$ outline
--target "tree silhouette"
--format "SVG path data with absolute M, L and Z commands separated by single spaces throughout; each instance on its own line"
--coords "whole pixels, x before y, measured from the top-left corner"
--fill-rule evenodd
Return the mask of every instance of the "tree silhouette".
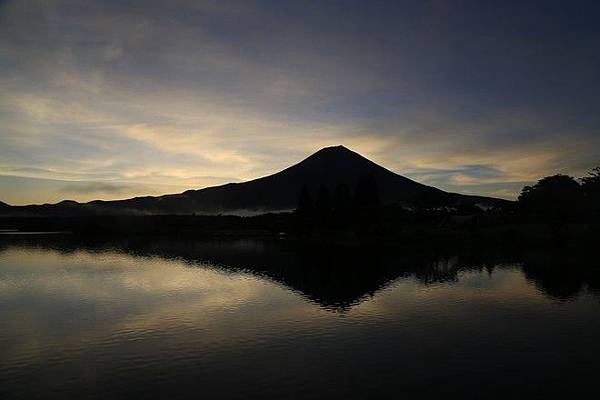
M 330 192 L 328 188 L 324 185 L 320 185 L 317 195 L 317 199 L 315 203 L 315 211 L 316 223 L 319 227 L 323 228 L 327 228 L 330 224 L 332 208 L 332 202 Z
M 315 203 L 315 209 L 318 214 L 328 214 L 332 208 L 332 204 L 330 192 L 328 188 L 324 185 L 320 185 L 317 196 L 317 199 Z
M 377 184 L 373 176 L 371 175 L 366 175 L 359 180 L 356 188 L 354 200 L 355 208 L 355 215 L 357 223 L 358 233 L 363 234 L 368 233 L 379 221 L 379 208 L 380 202 Z
M 590 221 L 595 230 L 600 231 L 600 167 L 596 167 L 589 172 L 588 176 L 581 178 L 582 184 L 582 189 L 585 198 L 586 210 L 590 215 Z
M 314 206 L 312 198 L 306 184 L 304 184 L 301 190 L 299 195 L 298 206 L 296 210 L 296 223 L 298 231 L 302 234 L 308 234 L 311 230 L 312 232 L 313 222 Z
M 581 178 L 583 192 L 587 195 L 597 198 L 600 194 L 600 167 L 595 167 L 590 171 L 588 176 Z
M 335 190 L 334 205 L 334 209 L 339 213 L 346 213 L 351 208 L 352 198 L 350 188 L 346 183 L 338 183 Z
M 357 208 L 371 208 L 378 207 L 380 203 L 378 189 L 376 181 L 372 175 L 363 176 L 358 182 L 355 193 L 355 204 Z
M 312 215 L 314 207 L 312 198 L 308 189 L 306 183 L 302 188 L 299 197 L 297 213 L 304 216 L 308 216 Z
M 578 208 L 581 204 L 582 189 L 578 182 L 572 177 L 566 175 L 559 174 L 547 177 L 540 180 L 533 186 L 525 186 L 518 198 L 520 209 L 527 214 L 540 216 L 550 221 L 564 223 L 566 219 L 576 214 L 579 210 Z

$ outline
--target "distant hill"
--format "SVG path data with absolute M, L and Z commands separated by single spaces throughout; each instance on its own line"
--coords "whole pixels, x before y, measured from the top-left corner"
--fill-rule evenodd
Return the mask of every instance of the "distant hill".
M 220 213 L 249 214 L 277 211 L 292 210 L 296 208 L 301 190 L 305 186 L 314 197 L 321 186 L 325 186 L 333 192 L 338 185 L 343 184 L 353 191 L 360 179 L 370 176 L 376 183 L 382 204 L 395 204 L 407 206 L 450 206 L 479 204 L 486 207 L 502 205 L 509 201 L 487 197 L 463 195 L 445 192 L 439 189 L 421 184 L 391 171 L 342 146 L 335 146 L 321 149 L 301 162 L 272 175 L 240 183 L 233 183 L 170 195 L 138 197 L 124 200 L 108 201 L 97 200 L 86 203 L 79 203 L 72 201 L 64 201 L 54 204 L 0 207 L 0 213 L 8 215 L 81 215 L 164 214 L 216 214 Z

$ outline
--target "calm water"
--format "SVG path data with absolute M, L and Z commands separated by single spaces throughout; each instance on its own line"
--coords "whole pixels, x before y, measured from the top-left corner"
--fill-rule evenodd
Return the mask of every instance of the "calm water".
M 0 244 L 0 398 L 120 398 L 150 395 L 168 398 L 385 398 L 393 396 L 426 397 L 455 394 L 468 398 L 504 397 L 540 398 L 561 392 L 571 396 L 600 389 L 597 377 L 600 355 L 600 304 L 597 266 L 566 258 L 557 263 L 555 257 L 505 260 L 501 257 L 435 256 L 425 251 L 379 253 L 372 250 L 317 250 L 257 241 L 199 242 L 163 241 L 97 245 L 72 245 L 66 240 L 60 243 L 15 242 Z

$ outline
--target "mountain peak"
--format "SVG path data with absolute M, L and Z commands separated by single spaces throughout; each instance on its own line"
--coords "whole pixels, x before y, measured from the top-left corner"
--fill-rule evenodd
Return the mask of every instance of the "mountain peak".
M 483 202 L 485 198 L 449 194 L 441 190 L 418 183 L 395 173 L 375 163 L 356 152 L 342 145 L 336 145 L 322 148 L 300 162 L 274 174 L 245 182 L 229 184 L 158 197 L 140 197 L 123 200 L 103 201 L 98 200 L 83 204 L 70 201 L 64 201 L 58 204 L 41 206 L 27 209 L 23 212 L 54 215 L 119 214 L 174 214 L 213 213 L 246 211 L 259 212 L 291 210 L 297 206 L 299 194 L 305 186 L 314 197 L 322 187 L 333 193 L 340 187 L 346 186 L 349 191 L 355 190 L 360 181 L 366 177 L 373 179 L 376 184 L 380 200 L 385 205 L 418 205 L 422 203 L 441 205 L 450 205 L 462 202 L 466 203 Z M 487 199 L 489 203 L 495 203 L 497 199 Z M 0 209 L 4 210 L 5 206 L 0 202 Z
M 336 160 L 351 158 L 365 158 L 358 153 L 357 153 L 342 145 L 337 145 L 335 146 L 330 146 L 322 148 L 311 155 L 307 159 L 324 159 L 322 158 L 331 159 L 338 159 Z
M 341 145 L 338 145 L 328 146 L 321 149 L 322 150 L 333 151 L 338 150 L 344 150 L 349 151 L 349 149 L 343 145 L 339 144 Z
M 334 146 L 330 146 L 322 148 L 313 154 L 324 153 L 355 153 L 343 145 L 336 145 Z

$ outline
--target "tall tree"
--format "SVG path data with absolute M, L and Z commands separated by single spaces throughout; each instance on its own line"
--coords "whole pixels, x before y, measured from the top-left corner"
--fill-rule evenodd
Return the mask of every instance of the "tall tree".
M 528 214 L 537 215 L 550 220 L 563 222 L 567 218 L 573 216 L 579 212 L 579 207 L 581 204 L 582 192 L 581 187 L 577 181 L 572 177 L 566 175 L 558 174 L 551 176 L 545 177 L 532 186 L 525 186 L 522 191 L 518 199 L 521 210 Z
M 329 189 L 324 185 L 320 185 L 317 196 L 317 199 L 315 203 L 315 208 L 318 214 L 327 214 L 331 211 L 332 207 L 332 203 L 331 196 Z
M 306 183 L 302 188 L 299 197 L 297 212 L 305 216 L 308 216 L 312 214 L 314 206 L 312 198 L 308 189 Z
M 355 205 L 355 216 L 357 224 L 358 234 L 365 234 L 371 231 L 375 225 L 376 226 L 379 221 L 379 206 L 380 202 L 377 184 L 373 176 L 371 175 L 366 175 L 359 180 L 356 188 L 354 201 Z
M 332 203 L 331 196 L 329 189 L 324 185 L 320 185 L 317 195 L 317 199 L 315 203 L 315 213 L 316 223 L 319 227 L 324 228 L 328 228 L 330 224 L 331 220 Z
M 378 207 L 380 202 L 378 189 L 376 179 L 371 175 L 364 176 L 358 181 L 355 194 L 355 203 L 358 208 L 371 208 Z
M 600 167 L 596 167 L 589 172 L 588 176 L 581 178 L 582 184 L 582 189 L 585 197 L 586 209 L 591 214 L 592 220 L 598 228 L 600 221 Z
M 589 172 L 588 176 L 581 178 L 582 184 L 582 188 L 585 194 L 596 197 L 600 195 L 600 166 L 594 168 Z
M 350 209 L 352 200 L 350 188 L 346 183 L 338 183 L 335 188 L 334 205 L 335 210 L 339 213 L 345 213 Z

